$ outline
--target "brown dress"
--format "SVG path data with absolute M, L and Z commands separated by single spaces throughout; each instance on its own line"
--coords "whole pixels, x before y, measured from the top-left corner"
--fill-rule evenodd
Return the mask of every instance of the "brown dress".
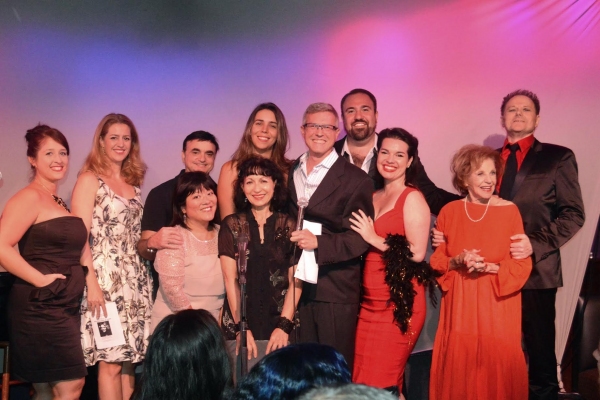
M 39 288 L 17 278 L 11 290 L 9 301 L 9 323 L 12 369 L 12 374 L 23 380 L 35 383 L 49 382 L 81 378 L 87 375 L 80 339 L 80 319 L 79 308 L 85 285 L 84 269 L 80 264 L 80 256 L 87 237 L 86 227 L 80 218 L 72 216 L 64 216 L 32 225 L 19 242 L 19 249 L 22 257 L 32 266 L 44 274 L 59 273 L 65 275 L 66 279 L 58 279 L 49 285 Z

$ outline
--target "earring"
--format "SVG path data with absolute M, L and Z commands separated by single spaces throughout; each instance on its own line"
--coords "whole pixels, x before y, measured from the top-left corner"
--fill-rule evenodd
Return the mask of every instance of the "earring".
M 245 203 L 249 202 L 248 201 L 247 197 L 245 197 L 244 200 Z

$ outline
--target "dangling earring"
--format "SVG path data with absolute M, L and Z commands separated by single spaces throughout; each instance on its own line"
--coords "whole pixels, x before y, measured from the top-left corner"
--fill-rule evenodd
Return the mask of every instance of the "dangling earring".
M 248 201 L 247 197 L 245 197 L 244 200 L 245 203 L 249 202 Z

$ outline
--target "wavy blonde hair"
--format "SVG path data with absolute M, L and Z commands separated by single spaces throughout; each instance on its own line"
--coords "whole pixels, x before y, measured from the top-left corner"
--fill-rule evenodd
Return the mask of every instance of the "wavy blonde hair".
M 103 151 L 100 142 L 104 137 L 112 125 L 119 123 L 129 126 L 131 137 L 131 148 L 121 167 L 121 175 L 128 184 L 135 186 L 140 186 L 143 181 L 147 168 L 140 155 L 140 146 L 138 133 L 132 121 L 126 116 L 122 114 L 112 113 L 105 116 L 100 122 L 95 132 L 91 151 L 85 161 L 80 173 L 90 171 L 97 175 L 108 175 L 110 170 L 109 160 Z

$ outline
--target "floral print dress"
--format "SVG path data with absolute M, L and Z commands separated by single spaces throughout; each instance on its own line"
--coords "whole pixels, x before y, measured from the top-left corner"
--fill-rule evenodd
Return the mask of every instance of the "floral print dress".
M 150 272 L 140 258 L 136 247 L 141 234 L 141 222 L 143 206 L 139 187 L 135 187 L 135 196 L 131 200 L 116 195 L 102 179 L 98 177 L 99 187 L 96 197 L 91 228 L 91 239 L 90 243 L 95 272 L 106 302 L 115 302 L 119 313 L 126 344 L 104 349 L 97 349 L 93 338 L 91 315 L 87 311 L 87 289 L 84 295 L 81 308 L 82 318 L 81 326 L 83 351 L 87 367 L 93 365 L 98 361 L 115 362 L 123 362 L 127 361 L 135 363 L 143 361 L 148 343 L 152 305 L 151 296 L 152 280 Z

